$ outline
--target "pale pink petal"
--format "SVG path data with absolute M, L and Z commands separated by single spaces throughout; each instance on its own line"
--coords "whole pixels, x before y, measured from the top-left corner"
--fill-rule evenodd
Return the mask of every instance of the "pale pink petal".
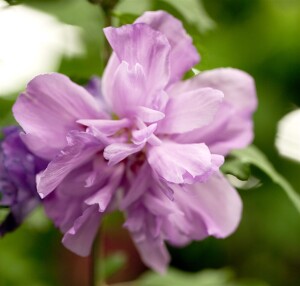
M 71 171 L 87 162 L 99 151 L 104 148 L 100 141 L 93 136 L 87 133 L 81 132 L 72 132 L 69 136 L 69 145 L 59 153 L 60 154 L 51 161 L 45 171 L 44 171 L 38 176 L 37 185 L 37 189 L 39 194 L 43 198 L 53 191 Z
M 230 68 L 222 68 L 201 73 L 191 79 L 184 82 L 173 85 L 169 91 L 170 93 L 179 94 L 199 88 L 211 87 L 221 90 L 224 94 L 224 98 L 223 103 L 216 115 L 214 121 L 210 123 L 207 127 L 200 128 L 184 134 L 181 134 L 174 139 L 178 142 L 187 143 L 196 143 L 205 142 L 213 152 L 224 155 L 228 154 L 232 150 L 238 148 L 242 148 L 250 144 L 253 138 L 253 122 L 252 117 L 257 105 L 257 100 L 254 82 L 252 77 L 246 73 L 242 71 Z
M 140 168 L 139 171 L 136 176 L 133 176 L 133 180 L 130 187 L 128 191 L 126 191 L 121 203 L 121 209 L 124 210 L 134 203 L 136 201 L 146 192 L 150 185 L 151 181 L 151 170 L 148 164 L 144 163 Z
M 121 95 L 116 94 L 117 91 L 121 91 L 121 83 L 118 83 L 120 87 L 116 89 L 114 87 L 117 82 L 122 80 L 122 84 L 127 84 L 123 79 L 129 80 L 133 83 L 141 82 L 136 92 L 134 86 L 129 91 L 127 87 L 126 92 L 134 92 L 133 99 L 129 100 L 130 94 L 126 94 L 126 99 L 130 102 L 138 100 L 142 100 L 145 106 L 149 107 L 158 91 L 164 88 L 167 84 L 169 80 L 169 56 L 170 46 L 166 37 L 160 33 L 154 30 L 147 25 L 143 24 L 135 24 L 133 25 L 128 25 L 117 28 L 108 27 L 104 29 L 105 34 L 115 53 L 119 61 L 119 65 L 123 62 L 120 73 L 117 78 L 116 73 L 119 69 L 114 54 L 107 69 L 104 73 L 103 80 L 103 92 L 106 99 L 115 112 L 115 104 L 117 107 L 117 112 L 121 112 L 121 105 L 117 103 L 116 97 L 120 99 Z M 140 94 L 141 86 L 143 86 L 144 94 Z M 136 95 L 142 96 L 137 99 Z M 123 106 L 124 109 L 129 106 Z
M 136 110 L 136 116 L 141 120 L 146 123 L 153 123 L 162 120 L 165 116 L 165 114 L 164 113 L 157 110 L 151 109 L 143 106 L 139 106 Z
M 104 158 L 109 161 L 107 165 L 112 166 L 118 163 L 123 160 L 130 155 L 140 151 L 144 146 L 144 144 L 137 145 L 126 143 L 113 143 L 106 147 L 103 154 Z
M 145 23 L 149 25 L 154 29 L 159 31 L 166 36 L 171 46 L 170 58 L 170 62 L 171 76 L 170 83 L 175 82 L 181 79 L 185 72 L 191 69 L 194 65 L 198 63 L 200 59 L 199 55 L 196 49 L 192 43 L 192 39 L 186 32 L 181 22 L 177 19 L 171 15 L 163 11 L 152 11 L 150 12 L 146 12 L 140 17 L 136 21 L 136 23 Z
M 38 141 L 47 142 L 41 153 L 41 148 L 37 144 L 29 146 L 32 151 L 36 147 L 38 148 L 37 152 L 47 159 L 52 159 L 54 155 L 66 145 L 66 136 L 69 131 L 82 129 L 75 121 L 81 118 L 100 118 L 105 115 L 100 109 L 95 98 L 91 95 L 82 87 L 74 83 L 66 76 L 59 74 L 46 74 L 35 77 L 28 85 L 26 91 L 19 96 L 13 108 L 13 112 L 16 119 L 26 133 L 30 134 L 30 141 L 33 141 L 33 138 L 37 138 Z M 49 147 L 49 151 L 45 150 Z
M 91 251 L 92 246 L 98 230 L 101 219 L 101 215 L 98 211 L 96 206 L 91 206 L 86 209 L 80 217 L 75 221 L 74 225 L 64 236 L 62 241 L 65 247 L 77 254 L 84 257 L 89 255 Z
M 206 181 L 211 174 L 216 171 L 223 162 L 222 156 L 212 155 L 205 144 L 178 144 L 164 141 L 161 145 L 148 148 L 147 159 L 153 171 L 160 177 L 169 182 L 177 184 L 187 183 L 190 184 L 199 181 Z
M 154 240 L 151 238 L 150 239 L 146 238 L 145 240 L 139 241 L 135 241 L 135 237 L 133 234 L 133 239 L 138 250 L 144 263 L 149 267 L 153 269 L 159 273 L 164 274 L 170 261 L 170 256 L 165 245 L 163 240 L 162 239 L 158 239 Z
M 143 144 L 146 143 L 153 134 L 155 131 L 157 127 L 157 124 L 152 124 L 150 125 L 145 127 L 145 128 L 138 130 L 136 130 L 132 131 L 132 142 L 137 145 Z
M 114 134 L 118 131 L 123 128 L 126 128 L 130 126 L 130 122 L 131 121 L 126 118 L 119 120 L 115 120 L 95 119 L 83 119 L 76 121 L 79 123 L 85 126 L 89 127 L 93 127 L 95 128 L 107 136 L 110 136 Z
M 193 225 L 193 229 L 190 233 L 190 236 L 187 235 L 187 239 L 190 240 L 198 239 L 203 236 L 204 231 L 207 236 L 214 236 L 218 238 L 222 238 L 226 237 L 235 231 L 241 219 L 242 207 L 242 202 L 237 192 L 224 177 L 221 173 L 216 173 L 215 175 L 211 176 L 206 183 L 187 185 L 185 187 L 185 191 L 174 193 L 175 201 L 179 208 L 187 215 L 186 218 Z M 203 225 L 205 225 L 205 229 L 203 229 Z
M 91 196 L 86 199 L 85 202 L 88 205 L 92 205 L 97 204 L 99 209 L 97 210 L 100 212 L 104 212 L 111 201 L 111 200 L 117 189 L 118 188 L 123 175 L 124 170 L 123 166 L 119 166 L 119 167 L 115 169 L 109 179 L 108 183 L 102 188 Z
M 213 89 L 209 88 L 202 88 L 178 94 L 171 96 L 166 108 L 165 112 L 166 116 L 159 124 L 157 133 L 169 134 L 180 133 L 184 133 L 207 125 L 214 119 L 215 115 L 219 108 L 223 98 L 223 93 L 218 90 Z
M 150 104 L 147 101 L 146 76 L 143 67 L 138 63 L 132 66 L 129 66 L 128 63 L 123 61 L 118 67 L 115 73 L 113 78 L 110 79 L 113 83 L 112 89 L 109 95 L 113 108 L 114 113 L 118 115 L 119 117 L 130 116 L 138 106 L 142 105 L 146 106 Z
M 170 260 L 170 257 L 163 240 L 161 230 L 160 232 L 161 221 L 158 217 L 152 214 L 141 204 L 137 204 L 129 209 L 126 221 L 124 225 L 130 232 L 133 240 L 137 248 L 144 263 L 151 268 L 160 273 L 164 273 L 168 264 Z

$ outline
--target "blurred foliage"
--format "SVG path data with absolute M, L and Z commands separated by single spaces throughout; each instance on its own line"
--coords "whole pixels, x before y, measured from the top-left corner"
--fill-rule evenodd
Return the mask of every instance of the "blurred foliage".
M 227 159 L 225 163 L 221 168 L 223 173 L 232 175 L 242 181 L 247 181 L 251 176 L 250 166 L 258 168 L 262 171 L 269 176 L 272 181 L 277 184 L 283 189 L 298 211 L 300 212 L 300 195 L 297 193 L 286 179 L 276 171 L 265 155 L 256 147 L 253 145 L 241 150 L 237 150 L 233 151 Z
M 115 274 L 125 265 L 126 261 L 126 256 L 124 253 L 120 252 L 117 252 L 109 256 L 102 261 L 104 261 L 101 265 L 101 260 L 99 265 L 98 270 L 99 271 L 97 276 L 99 277 L 97 281 L 101 279 L 103 279 L 105 281 Z
M 11 110 L 14 101 L 10 99 L 4 99 L 0 97 L 0 128 L 1 128 L 14 123 L 14 121 Z M 0 138 L 1 136 L 1 130 L 0 132 Z
M 235 279 L 234 274 L 230 269 L 210 270 L 205 270 L 198 273 L 191 274 L 187 273 L 174 269 L 170 268 L 166 275 L 162 276 L 158 274 L 154 273 L 146 273 L 140 278 L 136 284 L 136 286 L 175 286 L 185 286 L 189 285 L 198 286 L 268 286 L 268 284 L 263 282 L 252 280 L 241 280 L 239 281 Z
M 280 118 L 300 103 L 299 91 L 300 57 L 300 1 L 296 0 L 208 0 L 198 1 L 144 0 L 123 0 L 113 9 L 113 24 L 118 25 L 130 23 L 146 10 L 164 9 L 183 21 L 184 26 L 192 37 L 203 60 L 195 67 L 201 71 L 223 66 L 230 66 L 245 70 L 255 78 L 259 100 L 259 106 L 255 116 L 255 144 L 269 157 L 277 172 L 283 175 L 298 192 L 300 188 L 300 165 L 280 158 L 274 147 L 274 141 L 277 123 Z M 300 285 L 300 249 L 299 245 L 300 229 L 299 216 L 278 186 L 274 185 L 270 177 L 286 189 L 287 184 L 274 170 L 259 152 L 247 157 L 242 150 L 233 155 L 226 168 L 228 173 L 233 173 L 241 179 L 247 178 L 249 174 L 249 165 L 254 165 L 251 170 L 263 183 L 261 187 L 241 192 L 244 205 L 243 218 L 237 231 L 229 238 L 222 240 L 209 238 L 201 242 L 195 242 L 184 248 L 180 249 L 169 247 L 172 255 L 172 265 L 184 271 L 197 273 L 188 278 L 185 274 L 172 269 L 167 276 L 158 278 L 156 274 L 146 274 L 141 280 L 144 285 L 187 285 L 186 278 L 194 286 L 197 281 L 203 285 L 209 281 L 214 281 L 206 285 L 250 285 L 295 286 Z M 56 274 L 61 265 L 58 260 L 59 235 L 44 222 L 33 219 L 35 223 L 31 224 L 30 219 L 18 231 L 5 237 L 0 242 L 0 285 L 30 285 L 36 286 L 61 285 Z M 103 52 L 105 45 L 102 29 L 107 22 L 100 7 L 83 0 L 21 0 L 8 2 L 20 2 L 53 15 L 63 22 L 81 28 L 83 40 L 86 50 L 85 55 L 79 58 L 63 58 L 59 71 L 66 74 L 79 83 L 84 83 L 94 74 L 101 75 L 104 67 Z M 10 109 L 13 101 L 0 99 L 0 127 L 13 122 Z M 117 271 L 124 261 L 121 256 L 110 257 L 107 269 L 108 276 Z M 228 269 L 200 271 L 209 268 L 222 268 L 231 266 L 237 276 L 237 281 Z M 251 277 L 253 281 L 242 281 L 239 277 Z M 243 160 L 246 164 L 236 159 L 237 156 Z M 258 279 L 268 283 L 254 282 Z M 257 154 L 260 160 L 253 160 Z

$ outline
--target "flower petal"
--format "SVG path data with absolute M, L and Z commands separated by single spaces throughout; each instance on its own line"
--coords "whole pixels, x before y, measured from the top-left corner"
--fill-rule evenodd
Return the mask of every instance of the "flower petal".
M 84 257 L 89 255 L 91 251 L 92 245 L 97 233 L 101 219 L 101 214 L 97 210 L 97 206 L 91 206 L 84 211 L 82 215 L 75 221 L 74 225 L 64 236 L 62 241 L 65 247 L 77 254 Z
M 278 124 L 276 140 L 275 144 L 278 150 L 281 155 L 296 161 L 300 161 L 300 134 L 299 130 L 300 116 L 300 110 L 298 109 L 289 113 L 282 118 Z
M 66 136 L 69 131 L 74 130 L 80 130 L 80 126 L 75 121 L 81 118 L 100 118 L 104 115 L 99 108 L 95 99 L 83 88 L 74 83 L 66 76 L 59 74 L 44 74 L 36 77 L 29 83 L 25 92 L 20 95 L 13 107 L 14 116 L 26 133 L 30 134 L 31 138 L 24 141 L 29 144 L 35 137 L 39 141 L 46 142 L 43 152 L 40 152 L 41 148 L 37 146 L 38 144 L 27 146 L 34 152 L 35 147 L 39 149 L 37 153 L 42 154 L 45 159 L 52 159 L 66 144 Z M 49 152 L 46 152 L 46 146 L 48 146 Z
M 217 113 L 214 120 L 209 126 L 197 129 L 187 133 L 177 136 L 176 141 L 182 143 L 194 143 L 205 142 L 209 147 L 212 152 L 219 154 L 226 155 L 232 150 L 238 148 L 242 148 L 246 146 L 252 141 L 253 135 L 253 128 L 252 117 L 257 105 L 257 101 L 254 82 L 251 76 L 246 73 L 236 69 L 228 68 L 222 68 L 201 73 L 191 79 L 184 82 L 173 85 L 170 91 L 179 94 L 199 88 L 211 87 L 221 90 L 224 94 L 224 100 L 222 106 Z
M 136 116 L 141 120 L 146 123 L 153 123 L 162 120 L 165 116 L 166 115 L 162 112 L 152 109 L 143 106 L 139 106 L 136 111 Z
M 86 126 L 95 128 L 99 131 L 107 136 L 110 136 L 114 134 L 118 131 L 123 128 L 129 127 L 130 126 L 130 122 L 131 121 L 126 118 L 119 120 L 115 120 L 95 119 L 83 119 L 76 121 L 79 123 Z
M 151 167 L 155 174 L 169 182 L 177 184 L 187 183 L 189 184 L 206 181 L 211 174 L 216 171 L 223 162 L 223 157 L 218 155 L 212 155 L 205 144 L 178 144 L 164 141 L 161 145 L 149 147 L 147 154 L 147 159 Z
M 119 167 L 115 169 L 113 173 L 110 177 L 108 183 L 102 188 L 91 196 L 86 199 L 85 202 L 87 205 L 91 205 L 98 204 L 98 211 L 100 212 L 104 212 L 109 204 L 117 188 L 118 188 L 123 175 L 124 170 L 123 166 L 119 166 Z
M 215 115 L 219 108 L 223 98 L 223 94 L 221 91 L 209 88 L 202 88 L 178 94 L 171 96 L 166 108 L 165 112 L 166 116 L 159 124 L 158 133 L 170 134 L 187 132 L 207 125 L 213 120 Z
M 141 241 L 137 241 L 135 240 L 135 236 L 133 234 L 133 239 L 138 250 L 144 263 L 149 267 L 153 269 L 157 272 L 163 274 L 166 272 L 167 265 L 169 264 L 170 260 L 170 256 L 164 243 L 162 239 L 157 239 L 153 240 L 152 238 L 147 238 Z
M 39 194 L 43 198 L 53 191 L 71 171 L 90 160 L 99 150 L 103 149 L 103 144 L 93 136 L 87 133 L 75 131 L 69 134 L 69 145 L 51 162 L 43 173 L 38 176 L 37 185 L 37 189 Z
M 236 110 L 242 112 L 246 115 L 252 114 L 255 110 L 257 106 L 257 100 L 255 86 L 253 78 L 248 74 L 240 70 L 232 68 L 219 68 L 213 70 L 202 72 L 197 75 L 191 79 L 179 83 L 170 88 L 178 94 L 196 89 L 208 87 L 220 90 L 224 93 L 224 102 L 228 103 L 233 106 L 234 106 Z
M 171 46 L 170 59 L 170 68 L 171 76 L 170 83 L 176 82 L 181 79 L 185 72 L 191 69 L 194 65 L 198 63 L 200 59 L 199 55 L 196 49 L 192 43 L 192 39 L 186 32 L 181 22 L 177 19 L 171 15 L 163 11 L 152 11 L 150 12 L 146 12 L 140 17 L 136 21 L 136 23 L 145 23 L 149 25 L 154 29 L 159 31 L 166 36 Z
M 141 205 L 139 204 L 130 208 L 127 214 L 127 219 L 124 226 L 130 231 L 131 235 L 136 246 L 144 263 L 151 268 L 160 273 L 165 273 L 168 264 L 170 260 L 170 257 L 163 240 L 160 230 L 160 219 L 151 213 Z
M 156 125 L 155 123 L 150 125 L 142 129 L 138 130 L 136 130 L 132 131 L 132 142 L 137 145 L 144 144 L 148 141 L 155 131 L 157 127 L 157 123 Z
M 139 99 L 149 103 L 144 106 L 151 107 L 149 105 L 152 101 L 155 94 L 166 86 L 169 80 L 169 56 L 170 46 L 166 37 L 159 32 L 154 30 L 145 24 L 134 24 L 132 25 L 126 25 L 119 28 L 115 28 L 109 27 L 104 29 L 105 34 L 115 53 L 113 54 L 108 66 L 103 75 L 103 93 L 108 103 L 112 106 L 114 111 L 117 104 L 115 97 L 121 98 L 121 96 L 112 91 L 116 82 L 113 78 L 119 64 L 125 62 L 129 65 L 125 68 L 124 63 L 121 69 L 134 72 L 135 76 L 127 77 L 131 78 L 131 82 L 135 78 L 141 81 L 144 86 L 144 92 Z M 123 80 L 119 85 L 126 84 Z M 115 57 L 116 54 L 119 62 L 116 64 L 117 59 Z M 147 81 L 142 80 L 145 75 Z M 143 71 L 144 75 L 143 77 L 140 71 Z M 130 94 L 126 96 L 129 98 Z
M 226 237 L 235 231 L 240 221 L 242 209 L 242 202 L 237 192 L 229 183 L 221 173 L 216 173 L 215 175 L 211 176 L 206 183 L 187 185 L 185 187 L 185 191 L 174 193 L 175 201 L 185 215 L 185 219 L 190 221 L 190 225 L 194 228 L 190 229 L 190 233 L 187 232 L 187 242 L 191 240 L 203 238 L 210 235 L 218 238 L 222 238 Z
M 107 165 L 112 166 L 118 163 L 130 155 L 140 151 L 144 146 L 144 144 L 137 145 L 133 144 L 123 143 L 113 143 L 106 147 L 103 154 L 105 159 L 109 161 Z
M 127 62 L 123 61 L 118 67 L 115 73 L 113 78 L 109 80 L 111 80 L 113 84 L 109 97 L 113 106 L 113 110 L 120 118 L 125 116 L 130 117 L 138 106 L 142 105 L 146 106 L 150 104 L 145 101 L 147 101 L 146 76 L 143 67 L 138 63 L 130 67 Z

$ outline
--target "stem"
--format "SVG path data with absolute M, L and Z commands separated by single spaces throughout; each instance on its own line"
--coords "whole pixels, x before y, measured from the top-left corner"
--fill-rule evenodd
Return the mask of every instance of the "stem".
M 91 286 L 105 286 L 104 271 L 104 246 L 103 229 L 101 226 L 95 238 L 89 261 L 89 281 L 88 285 Z
M 96 257 L 95 252 L 93 247 L 92 253 L 90 254 L 89 261 L 89 281 L 88 285 L 91 286 L 96 286 L 95 271 L 95 255 Z
M 87 0 L 90 2 L 99 6 L 101 9 L 104 15 L 104 27 L 107 27 L 112 26 L 112 20 L 111 22 L 112 16 L 112 11 L 118 2 L 120 0 Z M 104 66 L 107 64 L 109 57 L 111 53 L 111 48 L 107 40 L 105 39 L 103 50 L 103 62 Z

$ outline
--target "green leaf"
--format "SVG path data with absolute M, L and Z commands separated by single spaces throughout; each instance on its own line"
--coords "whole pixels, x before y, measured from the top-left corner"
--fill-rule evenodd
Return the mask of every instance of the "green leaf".
M 251 173 L 249 164 L 246 164 L 244 163 L 239 159 L 235 157 L 231 156 L 228 158 L 226 158 L 226 160 L 222 167 L 221 168 L 222 172 L 226 174 L 230 174 L 234 176 L 240 180 L 245 181 L 249 179 Z
M 214 28 L 215 24 L 213 20 L 209 17 L 203 6 L 202 1 L 196 0 L 160 0 L 160 2 L 163 2 L 167 3 L 172 6 L 181 13 L 184 18 L 188 22 L 193 25 L 197 28 L 199 32 L 203 33 Z
M 99 269 L 98 277 L 102 277 L 100 276 L 103 275 L 105 280 L 109 278 L 116 273 L 125 265 L 126 261 L 126 256 L 124 253 L 120 252 L 117 252 L 113 254 L 104 259 L 104 265 L 101 266 L 101 261 L 99 262 L 99 266 L 98 271 Z M 101 268 L 102 266 L 102 270 Z
M 32 211 L 26 219 L 24 224 L 28 229 L 37 231 L 41 232 L 45 232 L 46 231 L 51 227 L 51 223 L 49 219 L 46 215 L 44 210 L 42 206 L 40 206 L 38 207 Z
M 0 98 L 0 128 L 6 126 L 10 125 L 15 123 L 15 122 L 12 115 L 11 109 L 13 104 L 14 104 L 14 100 L 8 99 Z
M 300 196 L 293 188 L 290 184 L 282 175 L 277 172 L 269 161 L 267 157 L 256 147 L 253 145 L 241 150 L 236 150 L 231 153 L 231 155 L 237 158 L 242 164 L 251 165 L 259 169 L 265 173 L 271 178 L 273 182 L 279 185 L 285 192 L 298 211 L 300 212 Z
M 168 285 L 177 286 L 187 286 L 191 285 L 196 286 L 267 286 L 267 284 L 263 282 L 252 280 L 248 280 L 238 281 L 234 279 L 234 275 L 233 271 L 229 269 L 211 270 L 205 270 L 198 273 L 188 273 L 184 272 L 174 269 L 170 268 L 166 275 L 160 275 L 156 273 L 149 272 L 144 275 L 138 280 L 136 284 L 131 284 L 129 285 L 144 286 L 170 286 Z
M 117 11 L 113 11 L 112 14 L 113 17 L 117 18 L 119 22 L 118 23 L 119 26 L 133 23 L 139 15 L 138 14 L 128 13 L 122 13 Z
M 2 223 L 7 216 L 9 214 L 10 210 L 11 209 L 7 208 L 0 207 L 0 223 Z
M 138 0 L 123 0 L 118 3 L 114 10 L 114 13 L 123 14 L 131 14 L 133 13 L 139 15 L 148 10 L 151 10 L 152 6 L 151 0 L 142 0 L 144 1 Z

